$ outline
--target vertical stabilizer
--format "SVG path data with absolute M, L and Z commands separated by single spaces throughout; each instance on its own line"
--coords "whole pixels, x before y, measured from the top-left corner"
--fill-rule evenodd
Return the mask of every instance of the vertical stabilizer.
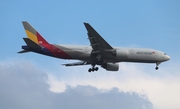
M 43 45 L 42 46 L 45 44 L 50 44 L 35 30 L 28 22 L 24 21 L 22 22 L 27 35 L 29 39 L 33 41 L 35 43 L 39 45 Z

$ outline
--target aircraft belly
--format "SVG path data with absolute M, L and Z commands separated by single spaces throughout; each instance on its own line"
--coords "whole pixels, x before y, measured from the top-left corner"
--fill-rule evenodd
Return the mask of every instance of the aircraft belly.
M 152 63 L 157 62 L 157 56 L 153 55 L 148 56 L 146 55 L 132 55 L 134 56 L 129 56 L 128 59 L 125 60 L 125 62 L 139 62 L 148 63 Z
M 84 60 L 88 60 L 90 56 L 90 54 L 80 52 L 76 51 L 72 52 L 65 52 L 68 54 L 74 59 Z
M 133 59 L 128 59 L 124 61 L 121 62 L 133 62 L 146 63 L 156 63 L 158 61 L 154 60 L 145 60 Z
M 134 56 L 130 56 L 127 58 L 112 57 L 108 57 L 104 58 L 105 61 L 110 62 L 134 62 L 149 63 L 153 63 L 158 62 L 158 59 L 157 58 L 159 57 L 155 56 L 138 56 L 132 55 Z
M 85 53 L 81 54 L 78 56 L 78 59 L 83 60 L 88 60 L 90 58 L 90 54 L 83 54 Z

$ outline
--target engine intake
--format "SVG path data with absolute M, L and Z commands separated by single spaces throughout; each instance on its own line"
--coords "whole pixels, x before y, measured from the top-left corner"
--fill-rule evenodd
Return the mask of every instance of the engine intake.
M 114 63 L 116 64 L 112 63 L 105 63 L 107 64 L 103 64 L 102 67 L 108 71 L 118 71 L 119 69 L 119 64 Z

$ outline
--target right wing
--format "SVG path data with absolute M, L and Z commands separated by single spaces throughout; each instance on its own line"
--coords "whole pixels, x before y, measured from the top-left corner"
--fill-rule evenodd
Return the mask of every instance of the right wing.
M 113 47 L 106 42 L 96 31 L 90 24 L 86 23 L 84 23 L 85 26 L 88 32 L 88 38 L 91 44 L 93 50 L 92 51 L 90 56 L 90 60 L 92 63 L 94 65 L 98 63 L 102 64 L 103 61 L 107 59 L 107 57 L 115 57 L 112 55 L 115 51 L 115 49 L 113 49 Z

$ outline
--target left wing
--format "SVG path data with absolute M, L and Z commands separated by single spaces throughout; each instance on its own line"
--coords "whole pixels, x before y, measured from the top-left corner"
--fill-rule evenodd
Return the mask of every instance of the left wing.
M 62 65 L 69 66 L 74 66 L 85 65 L 89 65 L 90 63 L 83 61 L 79 62 L 78 62 L 66 64 L 62 64 Z

